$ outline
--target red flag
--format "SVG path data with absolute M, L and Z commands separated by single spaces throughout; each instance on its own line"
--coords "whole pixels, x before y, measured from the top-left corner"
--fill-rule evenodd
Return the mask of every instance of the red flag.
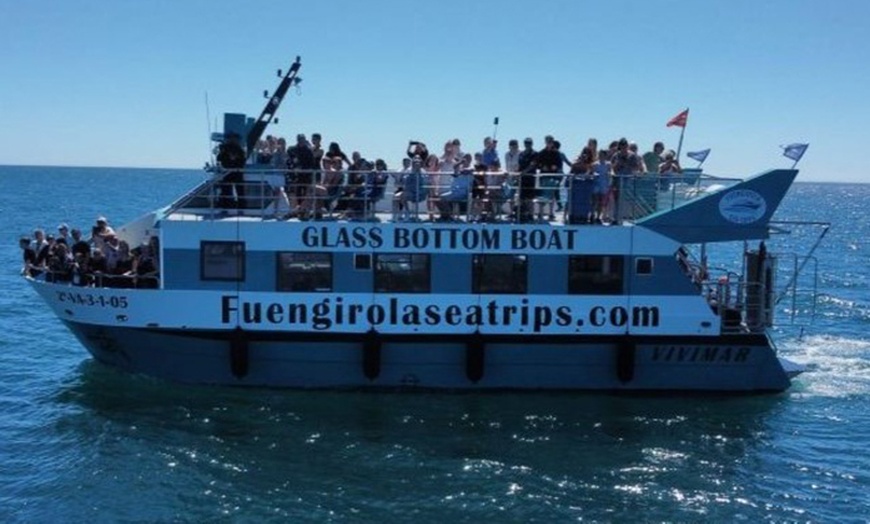
M 666 127 L 676 126 L 685 128 L 687 121 L 689 110 L 688 108 L 677 115 L 667 122 Z

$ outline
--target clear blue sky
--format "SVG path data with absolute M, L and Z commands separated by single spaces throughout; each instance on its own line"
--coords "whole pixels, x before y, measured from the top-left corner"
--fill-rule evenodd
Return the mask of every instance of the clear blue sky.
M 279 113 L 280 123 L 268 132 L 288 137 L 316 131 L 371 159 L 383 156 L 393 167 L 411 138 L 426 141 L 434 152 L 449 138 L 460 137 L 466 151 L 479 150 L 482 137 L 493 132 L 493 117 L 500 116 L 498 135 L 502 153 L 509 138 L 556 136 L 572 158 L 591 135 L 603 142 L 625 135 L 646 151 L 656 139 L 676 150 L 680 128 L 665 128 L 666 121 L 687 106 L 691 111 L 682 151 L 713 148 L 704 168 L 714 174 L 741 175 L 790 164 L 777 146 L 793 142 L 810 142 L 799 180 L 870 182 L 870 172 L 863 148 L 870 140 L 870 0 L 750 0 L 524 1 L 507 0 L 232 2 L 222 1 L 45 0 L 38 2 L 0 0 L 0 118 L 0 164 L 171 167 L 199 168 L 209 157 L 208 130 L 224 111 L 259 115 L 263 90 L 277 86 L 276 68 L 286 68 L 297 54 L 303 57 L 301 96 L 289 95 Z M 210 99 L 211 123 L 206 116 L 205 92 Z

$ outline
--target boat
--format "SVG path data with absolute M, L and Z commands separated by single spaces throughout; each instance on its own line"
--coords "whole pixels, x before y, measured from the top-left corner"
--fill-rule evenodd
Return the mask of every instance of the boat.
M 504 175 L 502 214 L 473 213 L 475 202 L 451 202 L 451 219 L 430 221 L 423 202 L 407 200 L 396 210 L 396 199 L 368 169 L 362 176 L 353 215 L 315 212 L 290 217 L 279 199 L 288 171 L 258 164 L 253 152 L 289 88 L 297 83 L 301 63 L 298 56 L 257 119 L 238 114 L 225 114 L 223 131 L 212 136 L 220 144 L 237 135 L 246 151 L 244 166 L 227 169 L 210 162 L 207 178 L 172 203 L 115 229 L 130 245 L 150 249 L 157 262 L 154 275 L 133 275 L 125 284 L 98 276 L 82 286 L 50 275 L 25 276 L 43 300 L 97 361 L 121 370 L 181 383 L 260 387 L 488 390 L 573 390 L 651 393 L 757 393 L 785 391 L 805 367 L 779 357 L 771 332 L 783 288 L 776 286 L 782 256 L 767 247 L 772 234 L 790 227 L 772 217 L 798 173 L 795 169 L 772 169 L 744 179 L 724 179 L 698 174 L 662 185 L 647 179 L 619 179 L 621 198 L 613 221 L 574 220 L 571 211 L 552 217 L 524 217 L 506 210 L 518 199 L 515 173 Z M 741 267 L 718 270 L 708 259 L 708 249 L 724 243 L 740 250 Z M 571 196 L 582 195 L 588 178 L 574 176 L 569 185 L 568 210 L 586 209 Z M 804 271 L 811 253 L 793 263 Z

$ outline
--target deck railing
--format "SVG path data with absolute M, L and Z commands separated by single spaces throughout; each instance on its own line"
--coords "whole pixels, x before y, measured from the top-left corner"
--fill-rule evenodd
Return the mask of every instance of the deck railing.
M 448 173 L 421 173 L 416 177 L 408 172 L 384 171 L 345 171 L 327 174 L 323 171 L 292 171 L 273 169 L 246 168 L 236 180 L 229 176 L 230 170 L 214 169 L 211 177 L 169 206 L 168 213 L 185 213 L 207 218 L 220 218 L 228 215 L 266 218 L 276 218 L 423 221 L 445 220 L 470 222 L 485 221 L 586 223 L 601 219 L 605 222 L 619 223 L 638 220 L 655 212 L 670 209 L 714 190 L 737 183 L 739 179 L 715 177 L 698 173 L 690 175 L 613 175 L 609 189 L 603 194 L 604 208 L 595 205 L 597 179 L 593 176 L 553 173 L 526 174 L 502 172 L 492 172 L 455 175 Z
M 64 284 L 77 287 L 87 287 L 133 289 L 160 289 L 160 280 L 159 275 L 134 275 L 72 270 L 73 271 L 59 271 L 48 269 L 37 269 L 32 272 L 31 276 L 35 279 L 57 284 Z

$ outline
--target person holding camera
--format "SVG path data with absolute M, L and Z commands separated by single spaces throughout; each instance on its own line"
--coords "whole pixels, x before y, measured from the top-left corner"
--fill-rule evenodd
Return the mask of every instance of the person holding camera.
M 497 151 L 497 141 L 491 137 L 485 137 L 483 141 L 484 147 L 481 153 L 482 164 L 488 169 L 495 164 L 499 162 L 499 155 Z
M 408 145 L 407 154 L 408 158 L 412 159 L 412 160 L 416 157 L 420 158 L 423 162 L 429 157 L 429 153 L 426 144 L 418 141 L 411 140 Z

